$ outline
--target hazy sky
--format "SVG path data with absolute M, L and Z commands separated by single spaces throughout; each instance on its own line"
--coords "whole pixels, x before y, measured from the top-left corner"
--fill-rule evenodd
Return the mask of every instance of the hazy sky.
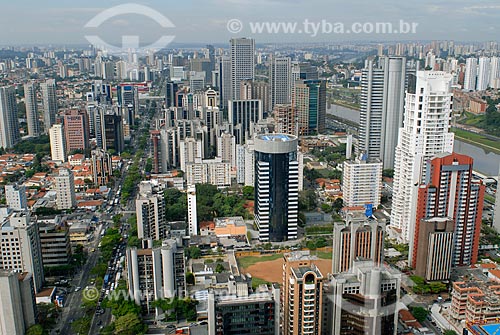
M 139 35 L 143 41 L 154 41 L 163 35 L 175 35 L 175 42 L 182 43 L 225 43 L 232 37 L 247 36 L 256 38 L 257 43 L 272 42 L 311 42 L 363 40 L 378 41 L 388 40 L 449 39 L 465 41 L 476 41 L 499 40 L 500 20 L 500 1 L 494 0 L 294 0 L 138 0 L 133 3 L 149 6 L 171 20 L 175 28 L 164 29 L 152 20 L 140 15 L 121 15 L 110 19 L 98 28 L 84 28 L 85 24 L 98 13 L 106 9 L 123 3 L 122 1 L 110 0 L 65 1 L 59 0 L 40 1 L 32 0 L 19 1 L 3 1 L 0 13 L 0 44 L 78 44 L 85 43 L 84 35 L 98 35 L 109 43 L 121 41 L 121 35 Z M 250 34 L 249 22 L 276 21 L 296 21 L 301 24 L 305 19 L 316 22 L 323 20 L 330 22 L 341 22 L 350 27 L 353 22 L 391 22 L 397 26 L 400 20 L 419 23 L 416 34 L 402 35 L 373 34 L 365 35 L 341 34 L 319 34 L 315 38 L 301 34 Z M 227 21 L 234 18 L 239 19 L 243 24 L 243 30 L 235 36 L 227 31 Z

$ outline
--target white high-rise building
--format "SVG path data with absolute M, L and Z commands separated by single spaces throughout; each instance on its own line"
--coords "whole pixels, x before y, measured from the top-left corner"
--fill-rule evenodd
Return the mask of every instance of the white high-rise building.
M 74 180 L 74 176 L 71 170 L 62 167 L 59 171 L 59 175 L 54 177 L 55 181 L 56 191 L 56 200 L 57 208 L 61 210 L 66 209 L 70 209 L 76 206 L 76 201 Z
M 189 163 L 194 163 L 196 159 L 204 159 L 203 141 L 190 137 L 185 139 L 181 141 L 180 140 L 179 153 L 180 168 L 182 171 L 186 171 L 186 165 Z
M 225 131 L 224 133 L 217 137 L 217 156 L 221 158 L 223 162 L 231 164 L 231 168 L 236 166 L 236 145 L 235 136 Z
M 142 306 L 144 310 L 150 313 L 156 312 L 157 317 L 163 311 L 159 308 L 154 306 L 154 302 L 160 299 L 170 299 L 174 297 L 184 298 L 186 296 L 185 263 L 185 256 L 182 247 L 178 246 L 175 239 L 166 239 L 162 241 L 161 246 L 154 247 L 151 240 L 147 241 L 148 248 L 140 249 L 134 247 L 126 250 L 126 264 L 129 295 L 134 299 L 135 303 Z
M 353 207 L 371 205 L 375 208 L 380 205 L 382 186 L 382 171 L 383 169 L 381 160 L 377 160 L 367 161 L 363 156 L 353 161 L 344 161 L 343 170 L 342 188 L 344 205 L 347 207 Z
M 270 59 L 269 76 L 270 95 L 271 101 L 271 109 L 277 104 L 291 104 L 291 61 L 290 57 L 275 57 L 273 54 Z
M 499 89 L 500 87 L 500 58 L 495 56 L 490 59 L 490 77 L 489 82 L 491 87 L 495 89 Z
M 413 237 L 415 224 L 418 186 L 425 175 L 426 161 L 440 153 L 453 151 L 454 134 L 449 131 L 452 111 L 451 74 L 439 71 L 418 71 L 416 76 L 411 76 L 405 102 L 405 110 L 404 125 L 399 132 L 398 144 L 396 150 L 393 201 L 390 226 L 401 242 L 411 242 Z
M 36 137 L 40 135 L 40 128 L 38 116 L 37 96 L 36 92 L 36 88 L 33 82 L 29 82 L 24 85 L 24 91 L 26 111 L 26 116 L 28 132 L 28 135 Z
M 490 73 L 490 59 L 486 57 L 480 57 L 479 60 L 478 72 L 476 89 L 480 91 L 485 90 L 489 87 Z
M 49 131 L 50 144 L 51 152 L 51 160 L 59 162 L 66 162 L 65 136 L 64 135 L 63 124 L 54 124 Z
M 19 272 L 28 272 L 32 274 L 36 293 L 43 287 L 44 278 L 43 263 L 38 225 L 36 221 L 31 221 L 30 215 L 30 211 L 17 211 L 11 213 L 1 222 L 0 237 L 2 241 L 2 251 L 0 254 L 0 269 L 11 270 Z
M 16 210 L 27 210 L 27 204 L 26 187 L 23 185 L 13 184 L 5 185 L 5 191 L 6 203 L 9 208 Z
M 27 329 L 36 323 L 37 319 L 35 295 L 33 289 L 33 279 L 31 273 L 19 273 L 15 271 L 5 270 L 0 270 L 0 316 L 0 334 L 8 334 L 10 335 L 25 334 Z
M 495 199 L 494 216 L 493 227 L 498 231 L 496 232 L 500 232 L 500 171 L 499 171 L 498 175 L 497 184 L 497 189 Z M 499 165 L 499 170 L 500 170 L 500 166 Z
M 196 189 L 194 185 L 190 185 L 192 186 L 188 186 L 187 193 L 188 216 L 188 232 L 190 236 L 198 235 L 197 209 L 196 204 L 197 206 L 196 195 Z
M 206 184 L 215 185 L 219 187 L 231 186 L 231 164 L 228 162 L 223 162 L 219 156 L 218 158 L 204 160 L 196 159 L 194 163 L 187 163 L 185 173 L 187 185 Z
M 378 159 L 382 161 L 385 168 L 393 168 L 394 164 L 395 150 L 398 137 L 398 130 L 403 124 L 403 118 L 405 85 L 407 73 L 406 64 L 406 59 L 403 57 L 382 57 L 377 67 L 372 61 L 368 62 L 368 66 L 362 71 L 361 88 L 360 131 L 359 137 L 358 154 L 366 153 L 368 159 Z
M 40 84 L 41 89 L 42 93 L 43 106 L 44 110 L 44 122 L 45 132 L 49 132 L 49 130 L 56 122 L 56 117 L 58 110 L 56 91 L 56 87 L 55 80 L 50 79 L 45 82 Z
M 153 184 L 150 182 L 144 181 L 139 184 L 139 193 L 136 200 L 136 208 L 137 224 L 138 238 L 143 239 L 162 240 L 168 237 L 168 229 L 165 214 L 165 201 L 162 193 L 155 190 Z
M 17 113 L 17 104 L 16 100 L 15 91 L 13 87 L 0 87 L 0 147 L 5 148 L 11 148 L 18 142 L 20 138 L 19 129 L 19 125 Z
M 254 164 L 254 144 L 253 140 L 249 140 L 243 145 L 237 145 L 237 182 L 246 186 L 254 186 L 254 173 L 255 169 Z
M 466 60 L 465 76 L 464 81 L 464 89 L 469 91 L 474 90 L 476 89 L 478 62 L 477 58 L 471 57 Z
M 231 72 L 231 99 L 235 100 L 240 99 L 240 83 L 244 80 L 253 80 L 255 77 L 255 43 L 254 39 L 244 38 L 234 38 L 230 40 L 230 50 Z

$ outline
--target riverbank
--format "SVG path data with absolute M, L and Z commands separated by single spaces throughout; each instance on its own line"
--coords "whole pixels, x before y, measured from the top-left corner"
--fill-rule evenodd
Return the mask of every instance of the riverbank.
M 495 141 L 479 134 L 460 129 L 456 128 L 450 129 L 455 133 L 455 137 L 461 140 L 470 144 L 477 145 L 477 146 L 487 150 L 490 150 L 500 155 L 500 141 Z
M 347 108 L 355 110 L 359 110 L 360 106 L 356 104 L 351 103 L 341 100 L 334 100 L 330 102 L 333 104 L 331 105 L 338 105 Z

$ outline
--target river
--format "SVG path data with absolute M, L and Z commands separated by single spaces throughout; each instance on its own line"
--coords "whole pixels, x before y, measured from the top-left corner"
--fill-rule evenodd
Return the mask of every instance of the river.
M 454 145 L 455 152 L 467 155 L 474 159 L 474 169 L 488 176 L 495 176 L 499 173 L 500 155 L 482 148 L 456 139 Z M 349 120 L 358 124 L 360 119 L 359 115 L 359 111 L 339 105 L 332 104 L 327 110 L 327 114 L 330 114 Z

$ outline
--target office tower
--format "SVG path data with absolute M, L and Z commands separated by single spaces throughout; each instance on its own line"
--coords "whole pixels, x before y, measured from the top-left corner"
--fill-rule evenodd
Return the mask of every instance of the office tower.
M 291 103 L 291 86 L 292 82 L 291 75 L 291 59 L 288 57 L 277 57 L 272 55 L 270 60 L 269 75 L 269 81 L 271 101 L 271 108 L 274 108 L 276 104 L 287 104 Z
M 499 165 L 499 170 L 497 182 L 497 189 L 495 195 L 494 218 L 493 216 L 493 227 L 498 231 L 496 232 L 500 232 L 500 167 Z
M 68 265 L 72 260 L 69 230 L 66 226 L 59 226 L 55 224 L 41 224 L 39 227 L 39 231 L 41 250 L 42 258 L 44 267 L 55 267 Z
M 168 237 L 168 233 L 165 208 L 165 200 L 163 196 L 163 193 L 155 189 L 154 185 L 150 182 L 141 182 L 139 185 L 139 192 L 136 201 L 136 208 L 137 224 L 138 238 L 143 239 L 162 240 Z
M 196 139 L 192 137 L 188 137 L 181 141 L 179 147 L 180 168 L 182 171 L 186 171 L 186 167 L 188 163 L 194 163 L 198 159 L 204 159 L 204 145 L 202 140 Z
M 368 159 L 380 159 L 386 169 L 394 167 L 395 150 L 397 143 L 399 129 L 403 124 L 404 96 L 405 92 L 406 70 L 406 59 L 403 57 L 384 57 L 380 59 L 378 66 L 373 61 L 369 61 L 367 67 L 362 70 L 361 87 L 360 129 L 358 149 L 358 153 L 366 153 Z
M 452 254 L 448 268 L 434 274 L 440 280 L 448 279 L 450 267 L 469 266 L 477 263 L 485 186 L 479 181 L 473 181 L 473 158 L 464 155 L 443 153 L 439 154 L 428 163 L 426 175 L 422 185 L 418 188 L 418 193 L 415 230 L 413 243 L 410 247 L 410 265 L 416 268 L 421 261 L 425 262 L 425 258 L 419 257 L 431 251 L 436 252 L 439 256 L 439 251 L 430 249 L 430 247 L 443 249 L 440 256 L 444 256 L 444 250 L 450 249 Z M 451 225 L 454 234 L 433 242 L 427 249 L 420 249 L 431 242 L 423 235 L 424 241 L 420 240 L 420 229 L 426 230 L 429 223 L 425 220 L 447 220 L 452 221 Z M 434 273 L 442 263 L 437 262 L 433 264 L 426 263 Z M 429 258 L 428 263 L 436 259 Z M 427 276 L 432 277 L 427 271 Z
M 309 63 L 305 63 L 293 62 L 291 71 L 292 79 L 291 77 L 292 83 L 292 87 L 294 87 L 296 82 L 298 81 L 305 80 L 317 80 L 319 79 L 318 70 L 315 66 L 313 66 Z
M 252 80 L 255 78 L 255 42 L 253 39 L 243 38 L 232 38 L 230 41 L 231 87 L 231 91 L 230 100 L 238 100 L 240 96 L 240 82 L 247 79 Z
M 257 99 L 262 101 L 262 108 L 265 113 L 270 113 L 272 109 L 270 101 L 270 88 L 269 83 L 268 83 L 264 81 L 253 81 L 252 84 L 252 93 L 253 99 Z
M 297 124 L 295 115 L 295 111 L 291 104 L 278 104 L 274 106 L 273 112 L 273 117 L 275 121 L 275 130 L 277 133 L 281 133 L 293 135 L 297 136 Z
M 18 116 L 17 115 L 17 104 L 16 100 L 15 91 L 13 87 L 0 87 L 0 147 L 5 148 L 3 149 L 11 148 L 20 140 Z
M 93 181 L 95 186 L 106 186 L 110 181 L 113 174 L 112 159 L 110 154 L 105 151 L 101 149 L 97 149 L 91 151 L 91 169 Z
M 476 89 L 477 73 L 478 62 L 477 58 L 470 57 L 472 58 L 467 58 L 466 63 L 465 73 L 464 84 L 464 89 L 469 91 L 474 90 Z
M 24 185 L 20 184 L 9 184 L 5 186 L 5 193 L 6 203 L 8 207 L 14 210 L 27 210 L 27 202 L 26 189 Z
M 231 59 L 227 57 L 222 56 L 218 59 L 216 67 L 218 74 L 218 78 L 217 85 L 220 96 L 220 105 L 221 109 L 227 108 L 228 100 L 231 100 Z
M 405 115 L 404 126 L 400 128 L 398 142 L 396 149 L 393 200 L 390 229 L 391 227 L 401 242 L 409 242 L 414 238 L 418 186 L 425 174 L 425 161 L 440 153 L 453 151 L 454 134 L 449 131 L 452 109 L 451 74 L 437 71 L 418 71 L 416 76 L 411 76 L 405 100 Z
M 26 115 L 28 135 L 35 137 L 40 136 L 40 128 L 38 114 L 37 96 L 35 84 L 32 82 L 24 84 L 24 98 L 26 109 Z
M 190 236 L 198 235 L 198 225 L 197 210 L 196 191 L 196 187 L 193 185 L 189 185 L 187 189 L 187 194 L 188 216 L 188 232 Z
M 252 124 L 256 124 L 259 120 L 263 119 L 263 112 L 261 100 L 251 99 L 253 100 L 228 100 L 228 119 L 233 128 L 233 133 L 236 139 L 236 144 L 243 144 L 246 140 L 250 138 L 250 133 Z
M 212 72 L 214 69 L 215 62 L 215 58 L 214 58 L 212 62 L 209 58 L 195 58 L 190 60 L 189 68 L 190 72 L 194 72 L 199 73 L 204 83 L 210 83 L 212 80 Z M 214 55 L 212 56 L 215 57 Z
M 124 149 L 124 137 L 122 117 L 118 109 L 106 109 L 101 116 L 102 126 L 101 132 L 102 136 L 102 144 L 101 148 L 107 151 L 113 150 L 115 154 L 120 154 Z
M 92 84 L 91 90 L 94 100 L 95 101 L 100 103 L 103 104 L 111 103 L 112 101 L 112 90 L 111 85 L 102 80 L 94 80 Z
M 239 100 L 249 100 L 253 99 L 253 88 L 252 86 L 253 80 L 242 80 L 240 83 L 240 95 L 238 99 Z
M 281 309 L 283 312 L 283 335 L 300 335 L 305 334 L 318 335 L 322 334 L 321 324 L 322 326 L 323 281 L 324 278 L 319 269 L 314 264 L 315 257 L 310 256 L 309 251 L 299 251 L 285 254 L 284 255 L 282 294 L 282 302 Z
M 61 210 L 74 208 L 77 204 L 76 201 L 74 180 L 74 176 L 72 171 L 65 168 L 60 168 L 58 176 L 53 177 L 55 181 L 56 195 L 56 201 L 57 209 Z
M 74 109 L 66 112 L 63 117 L 64 126 L 66 153 L 68 154 L 78 150 L 84 151 L 89 148 L 89 125 L 87 113 L 85 111 L 79 110 Z
M 333 275 L 330 283 L 325 283 L 327 304 L 331 306 L 332 314 L 324 317 L 331 321 L 331 330 L 328 334 L 337 335 L 377 335 L 384 334 L 396 335 L 397 331 L 399 294 L 401 285 L 401 275 L 392 273 L 384 267 L 379 267 L 368 261 L 357 261 L 351 271 Z
M 149 248 L 139 249 L 134 247 L 126 249 L 126 266 L 128 274 L 128 288 L 130 296 L 135 300 L 136 304 L 140 305 L 147 314 L 156 312 L 157 317 L 162 310 L 153 306 L 154 301 L 162 299 L 170 299 L 175 297 L 184 298 L 186 294 L 185 270 L 185 256 L 182 247 L 178 246 L 175 239 L 164 239 L 160 247 L 153 247 L 153 243 L 148 240 Z
M 346 160 L 343 165 L 343 173 L 342 186 L 344 206 L 349 207 L 353 207 L 370 205 L 371 207 L 376 208 L 380 205 L 382 186 L 382 163 L 379 159 L 367 160 L 366 155 L 362 155 L 358 158 L 350 161 Z
M 27 329 L 37 322 L 37 313 L 35 297 L 33 286 L 33 279 L 31 274 L 26 272 L 20 273 L 14 271 L 0 270 L 0 316 L 0 334 L 8 334 L 17 335 L 25 334 Z
M 490 71 L 490 58 L 484 57 L 480 57 L 479 60 L 477 79 L 476 90 L 482 91 L 487 89 L 489 87 Z
M 205 87 L 205 76 L 206 78 L 205 72 L 201 72 L 191 71 L 189 73 L 189 86 L 190 92 L 194 92 L 203 91 Z
M 17 272 L 28 272 L 33 275 L 33 279 L 35 291 L 39 292 L 43 286 L 44 279 L 44 275 L 38 226 L 37 222 L 31 220 L 29 211 L 17 211 L 11 213 L 2 221 L 1 226 L 2 252 L 0 255 L 0 268 L 6 270 L 13 270 Z
M 278 285 L 274 285 L 270 290 L 267 286 L 258 287 L 254 292 L 250 293 L 249 283 L 245 282 L 243 278 L 237 277 L 229 278 L 228 288 L 229 292 L 218 292 L 222 290 L 210 290 L 208 294 L 208 335 L 232 335 L 249 334 L 280 335 L 280 290 Z
M 452 266 L 454 249 L 452 246 L 454 243 L 454 223 L 451 218 L 443 217 L 431 217 L 427 218 L 421 218 L 417 223 L 415 235 L 415 241 L 413 245 L 411 259 L 412 266 L 415 270 L 415 275 L 423 277 L 426 281 L 449 280 Z
M 372 217 L 366 217 L 365 213 L 353 212 L 347 212 L 346 218 L 346 222 L 335 222 L 333 230 L 332 273 L 335 274 L 350 271 L 353 267 L 356 260 L 360 259 L 369 260 L 378 266 L 383 264 L 384 240 L 386 226 L 385 221 L 376 219 Z
M 150 136 L 152 144 L 152 169 L 151 173 L 158 174 L 162 171 L 161 164 L 162 157 L 161 152 L 161 132 L 158 130 L 151 130 L 150 132 Z
M 223 132 L 220 136 L 217 137 L 217 156 L 221 158 L 222 162 L 230 163 L 232 168 L 236 166 L 236 147 L 235 136 L 227 132 Z
M 259 231 L 259 240 L 269 242 L 280 242 L 297 238 L 298 209 L 299 163 L 297 155 L 298 141 L 297 136 L 281 134 L 268 134 L 255 136 L 255 197 L 256 201 L 255 208 L 255 222 Z
M 122 84 L 117 86 L 117 92 L 118 104 L 121 108 L 123 118 L 125 123 L 129 128 L 135 125 L 135 118 L 139 111 L 139 100 L 138 89 L 135 85 L 131 85 Z
M 56 118 L 58 110 L 57 98 L 56 93 L 56 87 L 55 80 L 50 79 L 40 84 L 42 93 L 42 97 L 44 112 L 44 120 L 45 132 L 49 132 L 49 130 L 56 122 Z
M 176 104 L 175 105 L 176 95 L 177 91 L 179 90 L 178 83 L 173 82 L 169 80 L 166 84 L 166 108 L 174 107 Z
M 324 132 L 325 128 L 326 108 L 326 84 L 324 81 L 316 80 L 303 80 L 296 82 L 294 87 L 292 104 L 295 109 L 295 113 L 297 118 L 299 136 L 316 134 Z
M 64 130 L 62 124 L 54 124 L 49 130 L 49 134 L 51 153 L 51 160 L 64 163 L 66 160 L 66 147 Z
M 500 58 L 496 56 L 495 57 L 491 57 L 490 62 L 490 76 L 489 81 L 490 87 L 494 88 L 495 89 L 499 89 L 500 87 Z

